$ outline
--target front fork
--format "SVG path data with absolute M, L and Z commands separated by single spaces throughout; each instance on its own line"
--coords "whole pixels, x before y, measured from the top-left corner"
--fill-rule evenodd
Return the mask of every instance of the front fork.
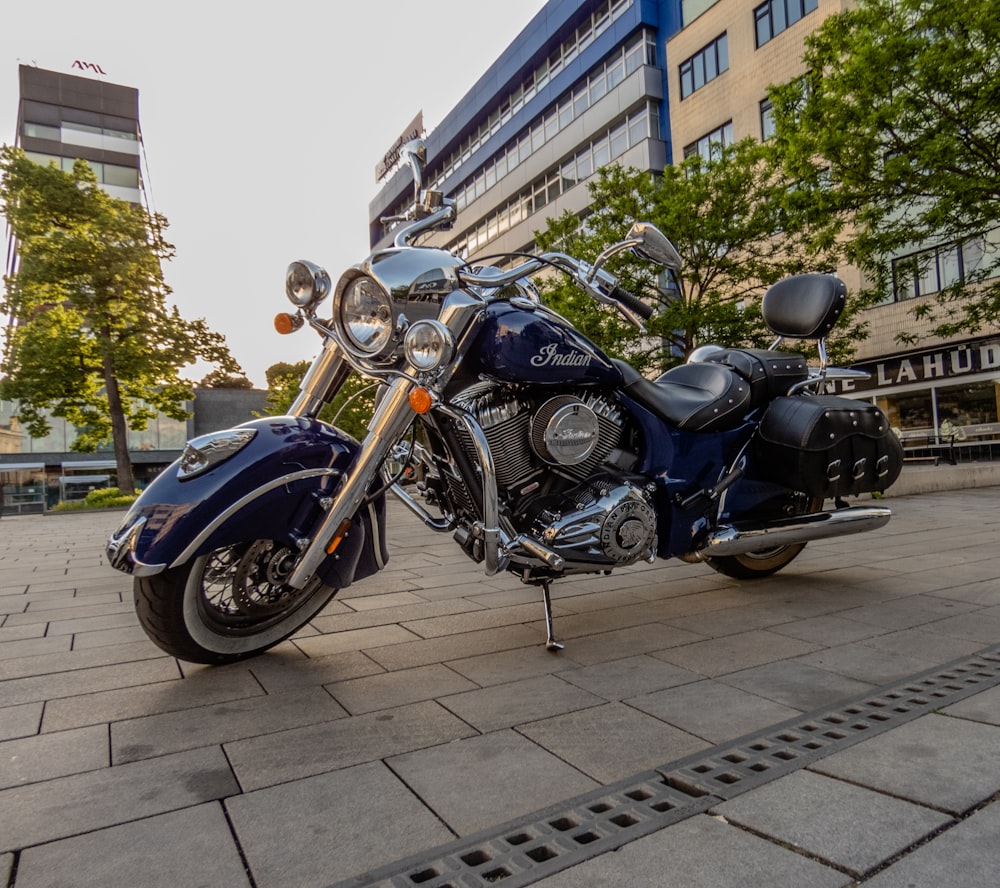
M 412 421 L 414 415 L 409 403 L 409 394 L 413 384 L 410 380 L 400 377 L 393 381 L 376 409 L 369 426 L 369 431 L 336 492 L 328 512 L 313 533 L 287 583 L 295 588 L 304 588 L 323 560 L 333 552 L 369 491 L 371 485 L 392 448 Z M 316 361 L 303 381 L 300 394 L 291 408 L 291 415 L 315 415 L 336 393 L 350 374 L 351 368 L 336 343 L 327 339 L 323 353 Z

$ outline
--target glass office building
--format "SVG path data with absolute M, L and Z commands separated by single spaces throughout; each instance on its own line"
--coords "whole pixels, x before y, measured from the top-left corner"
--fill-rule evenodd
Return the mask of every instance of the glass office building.
M 680 0 L 585 0 L 550 0 L 440 124 L 427 137 L 427 184 L 458 200 L 459 218 L 453 231 L 434 235 L 430 242 L 447 247 L 467 257 L 532 248 L 534 230 L 545 228 L 545 218 L 585 210 L 590 197 L 585 184 L 599 168 L 613 161 L 639 169 L 662 170 L 670 157 L 669 130 L 665 108 L 665 43 L 680 24 Z M 407 170 L 397 170 L 385 180 L 370 207 L 370 240 L 373 247 L 390 239 L 389 229 L 379 219 L 403 212 L 412 202 L 412 180 Z

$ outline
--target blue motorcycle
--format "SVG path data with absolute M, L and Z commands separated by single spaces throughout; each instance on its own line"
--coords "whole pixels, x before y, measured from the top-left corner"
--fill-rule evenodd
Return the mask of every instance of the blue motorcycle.
M 134 575 L 136 612 L 149 637 L 166 652 L 188 661 L 219 664 L 257 655 L 295 632 L 320 612 L 337 591 L 376 573 L 387 563 L 385 495 L 393 494 L 435 531 L 446 533 L 490 576 L 505 571 L 541 588 L 549 650 L 561 649 L 553 631 L 549 584 L 558 578 L 671 557 L 701 562 L 733 578 L 768 577 L 788 565 L 810 540 L 867 531 L 885 525 L 892 513 L 882 506 L 849 506 L 843 497 L 885 489 L 899 476 L 903 451 L 884 414 L 872 404 L 823 394 L 827 381 L 859 374 L 827 366 L 824 339 L 845 307 L 846 287 L 835 275 L 805 274 L 778 281 L 763 297 L 762 312 L 777 339 L 771 350 L 707 347 L 654 381 L 606 354 L 540 301 L 530 276 L 556 270 L 640 326 L 652 311 L 643 300 L 624 290 L 604 265 L 622 250 L 676 273 L 682 261 L 664 234 L 642 222 L 590 264 L 555 251 L 517 260 L 513 268 L 473 267 L 445 250 L 413 245 L 421 234 L 453 224 L 456 205 L 438 192 L 421 192 L 421 145 L 408 147 L 416 184 L 414 205 L 393 241 L 332 283 L 324 269 L 303 260 L 289 265 L 285 291 L 296 310 L 275 322 L 284 333 L 310 325 L 324 341 L 287 416 L 261 419 L 195 439 L 138 499 L 108 543 L 110 564 Z M 376 408 L 362 442 L 317 418 L 355 372 L 379 386 Z M 776 350 L 783 339 L 818 341 L 820 366 L 810 369 L 803 354 Z M 317 312 L 332 291 L 332 317 Z

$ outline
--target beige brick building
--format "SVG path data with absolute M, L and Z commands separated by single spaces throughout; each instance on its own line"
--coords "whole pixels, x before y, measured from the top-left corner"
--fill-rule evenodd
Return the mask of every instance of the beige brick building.
M 929 337 L 930 321 L 916 322 L 912 310 L 943 286 L 962 278 L 963 269 L 1000 259 L 1000 237 L 978 243 L 922 245 L 907 256 L 886 257 L 892 265 L 921 261 L 914 281 L 897 289 L 892 301 L 864 312 L 870 337 L 856 346 L 857 365 L 873 373 L 870 382 L 855 384 L 841 393 L 875 400 L 889 415 L 914 454 L 930 453 L 929 444 L 955 445 L 941 451 L 960 460 L 1000 457 L 1000 327 L 984 330 L 978 337 L 946 340 Z M 851 6 L 851 0 L 681 0 L 683 26 L 667 43 L 667 88 L 673 163 L 678 163 L 692 151 L 707 154 L 712 143 L 730 144 L 749 136 L 763 140 L 771 134 L 767 87 L 789 81 L 806 72 L 801 56 L 805 37 L 827 17 Z M 838 271 L 853 291 L 863 282 L 858 270 L 846 266 Z M 919 336 L 917 348 L 901 346 L 896 336 L 902 331 Z

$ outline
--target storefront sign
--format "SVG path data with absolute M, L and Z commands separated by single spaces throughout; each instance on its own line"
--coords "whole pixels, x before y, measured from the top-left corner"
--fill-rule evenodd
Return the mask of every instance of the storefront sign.
M 420 137 L 424 131 L 422 109 L 385 154 L 383 158 L 376 166 L 376 183 L 380 182 L 399 160 L 402 147 L 407 143 Z
M 1000 338 L 977 343 L 973 343 L 944 347 L 923 353 L 855 365 L 855 369 L 867 371 L 872 375 L 867 380 L 841 380 L 836 383 L 837 393 L 849 393 L 889 389 L 900 386 L 948 379 L 995 370 L 1000 374 Z

